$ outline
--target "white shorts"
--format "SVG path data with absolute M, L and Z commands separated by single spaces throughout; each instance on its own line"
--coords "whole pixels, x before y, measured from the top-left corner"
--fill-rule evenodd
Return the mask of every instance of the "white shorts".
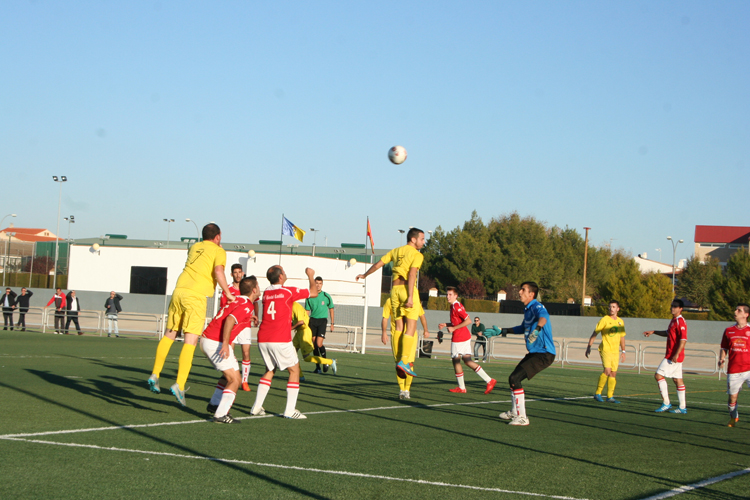
M 262 358 L 268 371 L 276 369 L 283 371 L 299 363 L 297 353 L 292 342 L 284 343 L 258 343 L 258 347 Z
M 471 343 L 471 339 L 461 342 L 451 342 L 451 357 L 453 358 L 460 357 L 466 355 L 472 356 Z
M 664 358 L 657 369 L 656 373 L 664 377 L 664 378 L 681 379 L 683 378 L 682 369 L 682 363 L 676 363 L 666 358 Z
M 727 395 L 733 395 L 738 394 L 742 388 L 743 383 L 747 383 L 748 389 L 750 389 L 750 370 L 745 372 L 728 374 L 727 381 Z
M 251 338 L 251 328 L 245 328 L 236 336 L 233 345 L 252 345 Z
M 200 342 L 201 349 L 206 355 L 217 371 L 223 372 L 229 370 L 239 371 L 239 366 L 233 350 L 229 348 L 229 356 L 225 359 L 220 358 L 220 354 L 222 343 L 217 341 L 212 340 L 205 337 L 201 337 Z

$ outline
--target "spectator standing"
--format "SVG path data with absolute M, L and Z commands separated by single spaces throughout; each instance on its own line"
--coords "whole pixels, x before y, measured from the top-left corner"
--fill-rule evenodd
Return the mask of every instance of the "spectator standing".
M 21 294 L 17 298 L 17 306 L 19 310 L 19 318 L 17 323 L 17 327 L 21 328 L 21 332 L 26 330 L 25 316 L 28 311 L 29 307 L 30 299 L 33 294 L 33 292 L 24 287 L 21 291 Z
M 119 337 L 118 322 L 118 313 L 122 311 L 119 301 L 124 300 L 122 296 L 111 290 L 110 296 L 105 302 L 105 312 L 108 323 L 108 337 L 111 337 L 113 328 L 114 325 L 114 331 L 115 337 Z
M 70 291 L 67 296 L 66 299 L 67 319 L 65 327 L 65 335 L 69 334 L 69 328 L 71 321 L 75 324 L 78 335 L 82 335 L 83 333 L 80 327 L 78 317 L 79 312 L 81 309 L 80 303 L 76 296 L 76 291 Z
M 6 288 L 5 293 L 2 299 L 2 306 L 4 321 L 4 326 L 3 330 L 7 330 L 9 324 L 11 332 L 14 327 L 12 314 L 14 309 L 16 305 L 16 293 L 11 290 L 11 288 Z
M 54 334 L 63 334 L 63 324 L 65 319 L 66 297 L 62 292 L 62 288 L 57 288 L 55 293 L 48 303 L 45 307 L 46 308 L 54 303 L 55 307 L 55 312 L 54 319 L 55 329 Z
M 487 338 L 484 334 L 485 330 L 485 326 L 481 323 L 479 317 L 475 317 L 474 322 L 471 327 L 471 334 L 477 337 L 474 346 L 474 357 L 477 362 L 479 358 L 478 352 L 480 347 L 482 348 L 483 358 L 483 362 L 487 362 L 487 351 L 486 353 Z

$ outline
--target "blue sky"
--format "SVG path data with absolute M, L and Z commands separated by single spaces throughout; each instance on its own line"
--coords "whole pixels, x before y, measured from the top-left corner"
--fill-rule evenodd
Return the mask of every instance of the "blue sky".
M 744 203 L 750 154 L 750 2 L 442 2 L 378 2 L 12 1 L 0 2 L 0 164 L 4 175 L 0 214 L 17 213 L 16 226 L 56 228 L 58 189 L 51 175 L 67 175 L 62 196 L 62 216 L 74 214 L 73 238 L 115 233 L 135 238 L 166 238 L 165 218 L 175 218 L 171 236 L 191 236 L 196 230 L 183 219 L 219 222 L 226 241 L 245 242 L 279 238 L 281 213 L 303 229 L 319 228 L 317 243 L 364 242 L 366 217 L 370 217 L 377 247 L 393 247 L 403 241 L 397 230 L 415 226 L 426 229 L 459 227 L 475 209 L 484 220 L 515 211 L 561 227 L 591 227 L 590 240 L 658 258 L 657 247 L 669 261 L 666 236 L 685 239 L 677 258 L 691 256 L 695 224 L 750 225 Z M 387 162 L 387 150 L 400 143 L 410 155 L 400 168 Z

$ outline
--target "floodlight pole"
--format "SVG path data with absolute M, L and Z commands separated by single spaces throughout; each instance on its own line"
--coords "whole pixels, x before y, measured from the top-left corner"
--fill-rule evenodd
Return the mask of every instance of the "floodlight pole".
M 673 249 L 672 282 L 672 289 L 673 299 L 675 296 L 675 286 L 676 264 L 676 249 L 679 244 L 685 241 L 681 239 L 675 243 L 675 242 L 670 235 L 666 238 L 671 242 Z
M 59 254 L 59 236 L 60 224 L 61 202 L 62 184 L 67 181 L 67 177 L 63 175 L 58 180 L 58 176 L 53 176 L 53 181 L 58 182 L 60 186 L 59 189 L 59 198 L 58 203 L 57 224 L 56 234 L 55 255 L 54 268 L 53 283 L 53 289 L 56 290 L 56 286 L 57 266 Z

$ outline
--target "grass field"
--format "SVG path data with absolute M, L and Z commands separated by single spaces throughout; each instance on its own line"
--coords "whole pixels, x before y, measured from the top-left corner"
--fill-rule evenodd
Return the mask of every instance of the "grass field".
M 530 427 L 511 427 L 496 417 L 510 406 L 506 381 L 513 363 L 490 363 L 484 368 L 500 382 L 492 395 L 483 395 L 483 382 L 471 372 L 466 374 L 468 394 L 448 393 L 456 385 L 449 359 L 418 360 L 411 401 L 399 401 L 392 360 L 384 355 L 337 354 L 340 375 L 313 375 L 311 365 L 302 363 L 307 380 L 302 386 L 298 407 L 309 419 L 294 421 L 272 416 L 247 418 L 255 396 L 255 385 L 262 371 L 259 354 L 253 350 L 252 393 L 239 393 L 231 414 L 242 419 L 241 425 L 208 424 L 205 409 L 218 377 L 201 352 L 197 351 L 187 394 L 188 408 L 180 407 L 167 390 L 156 396 L 148 391 L 145 381 L 151 370 L 156 344 L 155 340 L 2 332 L 0 339 L 0 460 L 0 498 L 333 498 L 337 499 L 412 498 L 521 499 L 525 498 L 618 499 L 648 498 L 731 473 L 740 473 L 677 495 L 681 498 L 738 499 L 750 496 L 750 459 L 750 390 L 740 394 L 740 422 L 738 428 L 727 428 L 725 382 L 703 376 L 686 376 L 689 415 L 654 414 L 660 403 L 653 375 L 619 374 L 617 392 L 621 405 L 596 403 L 591 397 L 598 373 L 597 369 L 551 368 L 525 384 Z M 286 373 L 278 375 L 263 407 L 276 414 L 284 410 Z M 181 344 L 174 345 L 162 376 L 162 388 L 173 384 Z

